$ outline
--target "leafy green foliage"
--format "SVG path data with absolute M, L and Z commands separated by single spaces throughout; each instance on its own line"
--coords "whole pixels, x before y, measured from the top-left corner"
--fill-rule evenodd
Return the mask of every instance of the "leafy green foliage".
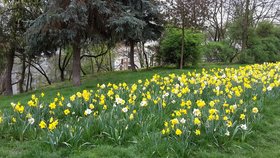
M 241 52 L 240 53 L 239 58 L 239 62 L 242 63 L 252 63 L 273 62 L 278 61 L 280 58 L 280 44 L 279 27 L 274 24 L 270 22 L 264 21 L 263 21 L 258 24 L 256 28 L 250 27 L 248 31 L 248 44 L 246 49 Z M 238 49 L 241 47 L 242 29 L 242 25 L 240 25 L 241 21 L 237 20 L 232 23 L 231 23 L 229 28 L 228 35 L 229 38 L 233 44 L 234 47 Z
M 206 57 L 207 61 L 212 62 L 212 61 L 227 62 L 232 62 L 233 59 L 236 51 L 228 42 L 221 41 L 223 42 L 211 42 L 207 43 L 203 49 L 205 57 Z
M 274 25 L 271 23 L 267 21 L 262 21 L 264 22 L 260 22 L 257 27 L 256 30 L 256 34 L 260 37 L 264 38 L 266 37 L 273 36 L 274 34 Z
M 58 46 L 62 46 L 66 44 L 71 44 L 76 42 L 81 43 L 89 40 L 95 43 L 105 40 L 113 40 L 130 38 L 137 40 L 144 38 L 143 30 L 148 30 L 154 27 L 155 31 L 159 30 L 157 26 L 159 24 L 153 24 L 160 18 L 157 18 L 158 12 L 156 5 L 148 1 L 139 1 L 135 2 L 131 0 L 120 0 L 116 2 L 106 1 L 89 1 L 85 2 L 79 1 L 66 1 L 50 1 L 46 12 L 39 16 L 38 18 L 31 22 L 30 27 L 26 33 L 26 38 L 29 50 L 38 54 L 42 51 L 54 51 Z M 154 38 L 146 36 L 149 40 Z M 161 35 L 157 33 L 157 37 Z
M 161 41 L 160 42 L 160 55 L 164 62 L 168 64 L 178 64 L 180 59 L 181 45 L 182 33 L 180 29 L 174 28 L 167 28 Z M 184 44 L 185 46 L 184 63 L 190 63 L 193 65 L 198 64 L 196 63 L 200 60 L 201 54 L 201 44 L 202 46 L 203 37 L 201 33 L 193 31 L 194 30 L 185 30 Z
M 246 55 L 241 56 L 243 63 L 245 63 L 252 62 L 250 63 L 256 62 L 260 63 L 265 62 L 275 62 L 279 60 L 280 58 L 280 39 L 278 35 L 278 33 L 279 27 L 278 27 L 273 24 L 269 22 L 263 21 L 264 22 L 260 22 L 254 31 L 255 31 L 252 37 L 249 41 L 250 41 L 248 50 L 246 50 Z
M 57 1 L 50 1 L 47 8 L 46 12 L 42 14 L 37 18 L 31 22 L 29 27 L 26 33 L 26 39 L 28 46 L 28 50 L 32 53 L 40 55 L 42 51 L 54 51 L 58 46 L 62 46 L 66 44 L 71 44 L 72 42 L 82 40 L 86 35 L 87 28 L 89 28 L 88 23 L 88 12 L 87 7 L 84 3 L 75 1 L 69 1 L 65 2 Z

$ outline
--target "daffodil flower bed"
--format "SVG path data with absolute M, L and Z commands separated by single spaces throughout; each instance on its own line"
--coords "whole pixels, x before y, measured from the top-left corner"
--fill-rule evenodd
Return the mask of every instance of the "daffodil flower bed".
M 280 63 L 273 63 L 257 64 L 237 68 L 227 68 L 223 69 L 217 68 L 207 70 L 203 69 L 201 73 L 189 72 L 180 75 L 170 74 L 167 76 L 161 76 L 156 74 L 150 79 L 140 80 L 136 83 L 129 85 L 125 83 L 113 84 L 109 83 L 107 84 L 97 85 L 97 90 L 84 90 L 73 95 L 68 98 L 64 98 L 62 94 L 58 93 L 54 99 L 47 102 L 40 101 L 46 96 L 43 92 L 40 96 L 32 95 L 28 103 L 11 103 L 12 113 L 7 111 L 0 114 L 0 130 L 2 135 L 16 139 L 22 140 L 29 139 L 38 139 L 47 142 L 53 147 L 61 145 L 74 146 L 80 147 L 87 144 L 106 143 L 113 143 L 117 145 L 127 143 L 137 143 L 138 140 L 150 133 L 155 133 L 159 134 L 161 139 L 169 140 L 172 139 L 189 143 L 198 143 L 202 140 L 217 142 L 229 142 L 236 137 L 244 140 L 247 135 L 253 132 L 254 125 L 261 119 L 264 99 L 278 97 L 280 93 Z

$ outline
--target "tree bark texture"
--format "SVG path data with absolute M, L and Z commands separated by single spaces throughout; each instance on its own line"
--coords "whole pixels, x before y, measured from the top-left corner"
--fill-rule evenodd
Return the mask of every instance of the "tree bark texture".
M 29 85 L 31 73 L 31 59 L 29 56 L 28 63 L 29 63 L 28 68 L 28 73 L 27 77 L 26 88 L 25 92 L 28 92 L 29 88 Z
M 184 52 L 185 48 L 184 43 L 185 43 L 184 39 L 185 33 L 185 28 L 183 24 L 182 31 L 182 35 L 181 48 L 180 63 L 180 69 L 183 69 L 184 61 Z
M 149 70 L 149 63 L 147 55 L 145 49 L 145 42 L 142 42 L 142 49 L 145 60 L 147 70 L 148 68 Z
M 182 14 L 181 12 L 182 24 L 182 35 L 181 44 L 181 48 L 180 63 L 180 67 L 178 68 L 183 69 L 184 61 L 184 53 L 185 47 L 184 45 L 185 41 L 184 37 L 185 39 L 185 13 L 184 11 L 185 7 L 183 2 Z
M 248 36 L 249 20 L 249 6 L 250 0 L 246 0 L 245 9 L 245 13 L 243 19 L 244 17 L 243 26 L 242 41 L 242 51 L 244 51 L 247 47 L 248 43 L 247 45 L 248 41 Z
M 7 62 L 5 75 L 4 80 L 4 90 L 3 94 L 6 95 L 13 95 L 12 82 L 12 71 L 14 63 L 14 56 L 15 54 L 14 49 L 11 49 L 7 54 L 6 58 Z
M 62 83 L 65 79 L 64 74 L 64 67 L 63 66 L 65 65 L 61 66 L 62 50 L 60 47 L 59 54 L 59 64 L 60 76 Z
M 26 59 L 25 54 L 23 54 L 22 57 L 21 61 L 22 63 L 22 68 L 21 77 L 19 81 L 19 89 L 20 93 L 23 93 L 24 91 L 23 84 L 24 86 L 25 74 L 26 66 L 25 62 L 26 64 L 25 59 L 26 61 L 25 57 Z
M 73 67 L 72 71 L 73 77 L 73 85 L 76 86 L 80 86 L 81 84 L 81 73 L 80 75 L 81 67 L 81 63 L 80 59 L 81 49 L 78 43 L 74 43 L 73 45 L 72 43 L 73 51 Z
M 130 69 L 134 71 L 136 71 L 136 68 L 134 58 L 134 49 L 135 43 L 132 39 L 130 42 L 130 51 L 129 55 L 130 61 Z

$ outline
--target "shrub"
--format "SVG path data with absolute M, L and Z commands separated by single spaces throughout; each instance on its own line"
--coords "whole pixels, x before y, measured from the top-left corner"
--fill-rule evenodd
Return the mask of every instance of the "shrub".
M 265 22 L 260 22 L 257 27 L 251 35 L 248 42 L 248 47 L 245 51 L 241 53 L 240 58 L 240 62 L 243 63 L 253 63 L 258 62 L 256 63 L 271 62 L 275 62 L 280 60 L 280 37 L 278 32 L 279 28 L 277 27 L 272 23 L 264 21 Z
M 231 62 L 233 61 L 235 57 L 236 51 L 234 48 L 229 45 L 229 43 L 225 42 L 210 42 L 205 45 L 203 51 L 204 49 L 204 54 L 208 62 L 218 61 L 221 62 Z
M 160 42 L 160 56 L 164 63 L 169 64 L 178 64 L 178 66 L 180 62 L 181 48 L 182 30 L 175 28 L 167 28 L 165 31 L 164 35 Z M 197 64 L 199 62 L 201 55 L 201 47 L 203 39 L 203 37 L 201 33 L 191 30 L 186 29 L 185 31 L 184 44 L 184 49 L 185 47 L 184 54 L 184 63 L 186 64 L 190 63 L 193 65 Z

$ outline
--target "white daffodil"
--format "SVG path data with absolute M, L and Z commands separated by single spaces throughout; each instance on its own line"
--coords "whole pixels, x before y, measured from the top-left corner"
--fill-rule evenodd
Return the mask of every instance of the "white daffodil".
M 193 112 L 193 114 L 197 117 L 201 115 L 201 113 L 199 109 L 194 109 Z
M 68 102 L 67 107 L 71 108 L 72 106 L 70 102 L 69 104 Z
M 28 119 L 28 123 L 32 125 L 33 123 L 34 125 L 35 119 L 31 117 L 31 118 Z
M 102 89 L 103 89 L 107 86 L 104 84 L 103 84 L 99 87 Z
M 118 104 L 122 104 L 123 100 L 124 99 L 117 97 L 119 98 L 116 98 L 115 102 Z
M 240 127 L 241 129 L 246 130 L 247 130 L 247 125 L 245 124 L 241 124 Z
M 92 110 L 90 109 L 86 109 L 85 111 L 85 115 L 90 115 L 92 112 Z
M 126 113 L 127 111 L 128 113 L 128 108 L 126 107 L 122 109 L 122 112 Z
M 226 136 L 230 136 L 230 132 L 227 130 L 225 134 Z
M 143 100 L 142 102 L 141 100 L 140 106 L 143 106 L 141 107 L 146 106 L 147 106 L 147 101 Z
M 180 121 L 180 123 L 184 124 L 186 121 L 183 117 Z

